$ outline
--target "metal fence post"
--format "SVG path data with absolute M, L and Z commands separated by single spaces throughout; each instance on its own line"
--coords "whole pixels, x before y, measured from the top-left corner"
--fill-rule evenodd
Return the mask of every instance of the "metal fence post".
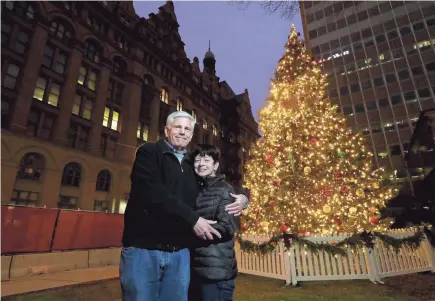
M 54 242 L 57 226 L 61 209 L 57 209 L 57 213 L 53 229 L 53 231 L 50 245 L 49 252 L 52 252 L 52 250 Z

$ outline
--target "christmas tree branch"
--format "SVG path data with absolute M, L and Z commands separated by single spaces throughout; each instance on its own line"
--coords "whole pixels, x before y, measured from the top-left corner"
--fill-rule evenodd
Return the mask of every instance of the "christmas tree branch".
M 369 249 L 373 249 L 375 245 L 375 239 L 378 238 L 384 245 L 392 248 L 398 253 L 403 246 L 417 248 L 420 246 L 426 235 L 433 246 L 433 244 L 429 236 L 430 235 L 435 237 L 435 233 L 431 230 L 424 228 L 424 230 L 417 230 L 414 235 L 402 238 L 395 238 L 391 236 L 377 232 L 363 232 L 354 234 L 337 243 L 319 243 L 313 242 L 304 237 L 300 237 L 294 234 L 279 234 L 274 236 L 267 241 L 262 243 L 257 243 L 247 240 L 242 239 L 240 233 L 236 238 L 240 245 L 242 251 L 249 253 L 258 253 L 263 255 L 271 252 L 275 250 L 281 240 L 283 240 L 285 249 L 286 251 L 290 250 L 292 244 L 296 244 L 314 253 L 325 251 L 327 254 L 347 256 L 347 248 L 356 249 L 359 247 L 365 247 Z

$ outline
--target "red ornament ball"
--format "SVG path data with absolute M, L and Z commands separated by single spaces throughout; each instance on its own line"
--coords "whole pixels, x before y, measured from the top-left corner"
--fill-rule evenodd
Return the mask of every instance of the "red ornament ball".
M 242 231 L 246 231 L 248 229 L 247 225 L 243 224 L 242 226 L 241 224 L 241 229 Z
M 275 205 L 275 201 L 270 201 L 269 204 L 270 207 L 274 207 Z
M 279 145 L 277 148 L 277 150 L 281 150 L 280 151 L 284 150 L 285 146 L 284 148 L 284 145 Z
M 334 221 L 335 225 L 340 226 L 342 223 L 342 221 L 338 218 L 337 217 Z
M 266 163 L 271 164 L 273 163 L 274 159 L 272 155 L 271 154 L 267 154 L 264 160 Z
M 341 172 L 336 172 L 335 175 L 335 179 L 337 180 L 341 180 L 343 176 Z
M 311 144 L 316 144 L 318 141 L 318 139 L 316 138 L 312 138 L 311 140 Z
M 287 232 L 288 228 L 290 228 L 286 225 L 281 225 L 280 228 L 281 232 Z
M 379 223 L 379 219 L 380 218 L 376 217 L 373 216 L 369 218 L 369 222 L 373 225 L 377 225 Z

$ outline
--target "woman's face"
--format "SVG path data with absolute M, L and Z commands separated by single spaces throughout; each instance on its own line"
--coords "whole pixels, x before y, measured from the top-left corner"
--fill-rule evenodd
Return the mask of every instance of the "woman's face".
M 203 156 L 197 155 L 195 158 L 194 164 L 194 168 L 195 172 L 198 176 L 204 177 L 211 176 L 215 176 L 219 163 L 217 162 L 215 163 L 212 157 L 207 155 Z

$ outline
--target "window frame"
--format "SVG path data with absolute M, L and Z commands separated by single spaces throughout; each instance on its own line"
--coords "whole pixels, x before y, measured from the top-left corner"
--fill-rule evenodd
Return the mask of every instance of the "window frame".
M 112 107 L 108 106 L 106 106 L 104 112 L 102 126 L 111 130 L 116 131 L 118 132 L 120 127 L 120 112 Z M 116 121 L 116 129 L 114 129 L 112 124 L 114 119 L 113 119 L 115 114 L 113 113 L 117 113 L 118 117 L 118 118 Z M 109 111 L 109 113 L 106 120 L 106 112 Z

